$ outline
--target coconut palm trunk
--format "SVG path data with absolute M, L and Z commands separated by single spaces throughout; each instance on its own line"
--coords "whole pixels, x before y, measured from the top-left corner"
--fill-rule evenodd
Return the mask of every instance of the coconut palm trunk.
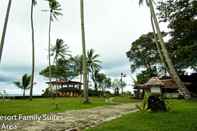
M 154 39 L 155 40 L 155 44 L 157 48 L 161 62 L 162 64 L 163 62 L 164 66 L 166 66 L 167 68 L 167 66 L 162 53 L 161 50 L 160 46 L 158 42 L 158 40 L 155 29 L 152 16 L 151 14 L 151 23 L 153 31 Z
M 52 75 L 51 68 L 51 26 L 52 16 L 51 12 L 53 11 L 50 11 L 49 23 L 49 27 L 48 38 L 48 57 L 49 71 L 49 86 L 51 89 L 51 79 Z
M 157 33 L 159 41 L 160 47 L 161 47 L 161 51 L 163 54 L 163 56 L 165 60 L 167 66 L 167 70 L 168 69 L 171 76 L 176 83 L 179 88 L 179 91 L 183 94 L 185 99 L 190 99 L 191 97 L 191 95 L 189 91 L 184 85 L 177 73 L 173 64 L 171 60 L 167 50 L 162 36 L 159 25 L 154 9 L 153 5 L 152 0 L 149 0 L 149 4 L 150 12 L 152 16 L 153 20 Z
M 87 63 L 86 50 L 85 39 L 85 35 L 84 20 L 84 0 L 80 0 L 80 7 L 81 23 L 81 30 L 82 40 L 82 44 L 83 60 L 83 87 L 84 95 L 83 93 L 84 97 L 84 103 L 88 103 L 89 102 L 88 93 L 88 80 L 87 76 L 88 74 Z
M 33 18 L 34 10 L 35 0 L 32 0 L 31 5 L 31 24 L 32 38 L 32 71 L 31 80 L 30 87 L 31 85 L 30 90 L 30 100 L 32 100 L 33 89 L 34 81 L 35 66 L 35 44 L 34 29 L 34 25 Z
M 8 4 L 7 9 L 5 20 L 2 34 L 0 46 L 0 64 L 1 62 L 2 56 L 4 44 L 5 38 L 7 27 L 8 22 L 9 18 L 10 11 L 11 7 L 12 0 L 9 0 Z
M 25 97 L 25 88 L 23 91 L 23 97 Z

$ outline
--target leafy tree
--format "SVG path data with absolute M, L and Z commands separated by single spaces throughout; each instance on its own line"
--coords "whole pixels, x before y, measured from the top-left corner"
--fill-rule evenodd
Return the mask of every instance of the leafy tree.
M 196 38 L 197 30 L 197 21 L 196 17 L 197 7 L 197 2 L 194 0 L 175 0 L 177 1 L 171 0 L 167 0 L 169 1 L 165 1 L 159 2 L 159 3 L 157 7 L 159 11 L 159 18 L 161 22 L 169 22 L 168 27 L 171 30 L 167 33 L 170 35 L 170 39 L 168 43 L 168 48 L 170 51 L 172 59 L 175 64 L 176 68 L 179 70 L 183 70 L 187 68 L 197 69 L 197 36 Z
M 2 56 L 4 44 L 6 32 L 7 30 L 7 26 L 9 18 L 10 11 L 12 2 L 12 0 L 9 0 L 6 13 L 6 17 L 5 18 L 3 30 L 1 39 L 0 48 L 0 64 L 1 62 Z
M 87 62 L 86 51 L 86 47 L 85 34 L 84 19 L 84 0 L 80 0 L 80 7 L 81 23 L 81 29 L 82 41 L 82 45 L 83 61 L 83 88 L 84 92 L 83 97 L 84 95 L 84 103 L 89 103 L 88 92 L 88 76 L 87 78 L 88 72 Z
M 147 82 L 151 77 L 156 77 L 158 74 L 155 66 L 154 68 L 150 70 L 150 69 L 145 70 L 138 74 L 137 73 L 136 79 L 137 77 L 137 80 L 135 84 L 143 84 Z
M 155 38 L 154 33 L 150 32 L 141 36 L 135 41 L 131 44 L 131 46 L 130 50 L 126 53 L 131 63 L 131 65 L 130 67 L 132 72 L 136 71 L 138 69 L 146 69 L 137 75 L 137 81 L 135 82 L 142 84 L 146 82 L 149 79 L 154 76 L 156 76 L 160 75 L 164 76 L 166 75 L 165 71 L 166 72 L 165 68 L 162 65 L 159 56 L 158 50 L 157 50 Z M 162 34 L 165 36 L 165 33 Z
M 157 34 L 154 34 L 158 37 L 155 37 L 159 40 L 159 44 L 160 48 L 157 50 L 161 50 L 160 51 L 165 61 L 164 65 L 165 65 L 168 70 L 169 73 L 173 79 L 176 83 L 179 88 L 179 91 L 184 95 L 185 99 L 187 99 L 191 98 L 191 95 L 187 88 L 185 88 L 185 87 L 178 75 L 173 64 L 168 52 L 166 48 L 166 46 L 163 39 L 162 34 L 160 30 L 159 24 L 158 22 L 154 8 L 153 1 L 151 0 L 146 0 L 146 3 L 150 10 L 151 18 L 152 23 L 153 23 L 152 27 L 155 27 L 155 30 Z M 139 4 L 142 4 L 144 0 L 139 0 Z M 154 28 L 153 29 L 154 31 Z
M 19 81 L 15 81 L 14 83 L 18 88 L 23 89 L 23 96 L 25 96 L 25 90 L 29 89 L 30 88 L 31 76 L 27 75 L 29 74 L 25 74 L 21 77 L 23 78 Z
M 46 68 L 41 71 L 40 74 L 46 77 L 49 77 L 61 79 L 65 80 L 72 79 L 78 75 L 74 68 L 74 67 L 70 60 L 68 60 L 58 59 L 57 61 L 57 65 L 51 65 L 51 75 L 50 77 L 49 71 L 49 67 Z
M 130 50 L 127 52 L 127 56 L 129 59 L 131 63 L 131 65 L 130 67 L 132 72 L 136 71 L 136 69 L 143 68 L 148 69 L 146 70 L 151 70 L 153 66 L 154 66 L 161 63 L 160 62 L 158 55 L 158 52 L 155 44 L 154 37 L 153 33 L 147 33 L 149 34 L 145 34 L 139 37 L 136 41 L 132 42 Z
M 31 31 L 32 39 L 32 72 L 31 77 L 32 75 L 31 80 L 30 86 L 31 84 L 30 91 L 30 100 L 32 100 L 33 89 L 34 81 L 35 67 L 35 45 L 34 30 L 34 26 L 33 17 L 34 11 L 34 7 L 36 4 L 36 0 L 32 0 L 31 3 L 31 18 L 30 16 L 31 20 L 31 29 L 32 33 Z

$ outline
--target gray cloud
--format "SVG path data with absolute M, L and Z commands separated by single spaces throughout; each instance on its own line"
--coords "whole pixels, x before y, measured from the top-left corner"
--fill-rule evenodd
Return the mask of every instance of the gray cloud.
M 96 52 L 101 55 L 102 65 L 105 72 L 112 76 L 118 76 L 122 72 L 130 72 L 128 59 L 126 57 L 125 53 L 130 47 L 130 43 L 136 39 L 142 34 L 151 31 L 151 26 L 150 26 L 148 9 L 144 7 L 139 8 L 138 1 L 126 0 L 94 0 L 88 1 L 85 1 L 85 19 L 86 39 L 87 49 L 94 48 Z M 2 63 L 5 66 L 0 66 L 0 70 L 9 71 L 29 72 L 31 65 L 31 47 L 30 12 L 30 1 L 28 0 L 23 1 L 19 0 L 14 0 L 11 11 L 10 20 L 8 26 Z M 59 17 L 59 20 L 52 23 L 52 44 L 54 43 L 56 38 L 63 38 L 65 42 L 69 45 L 70 49 L 74 55 L 81 54 L 81 44 L 80 21 L 80 15 L 79 0 L 59 0 L 62 6 L 62 10 L 63 16 Z M 41 12 L 42 9 L 48 9 L 48 2 L 41 0 L 37 0 L 38 4 L 35 8 L 36 54 L 36 64 L 38 67 L 38 72 L 42 67 L 47 65 L 48 22 L 48 12 Z M 4 18 L 7 4 L 6 0 L 0 2 L 0 17 Z M 0 30 L 1 32 L 4 20 L 5 19 L 0 19 Z M 11 66 L 11 68 L 6 68 L 6 66 Z

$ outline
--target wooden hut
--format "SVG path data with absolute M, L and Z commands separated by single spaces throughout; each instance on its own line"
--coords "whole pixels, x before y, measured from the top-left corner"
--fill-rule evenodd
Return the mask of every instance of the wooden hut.
M 178 92 L 178 88 L 174 80 L 170 79 L 167 79 L 161 80 L 157 77 L 152 77 L 152 78 L 145 83 L 146 84 L 135 85 L 134 87 L 135 91 L 134 91 L 136 99 L 137 98 L 143 98 L 145 90 L 147 92 L 149 92 L 154 95 L 160 95 L 167 98 L 178 98 L 180 96 Z M 192 83 L 187 82 L 184 82 L 184 83 L 186 86 Z
M 81 94 L 81 88 L 82 84 L 81 82 L 73 81 L 58 80 L 56 81 L 47 82 L 47 84 L 51 84 L 54 88 L 57 88 L 57 96 L 80 96 Z

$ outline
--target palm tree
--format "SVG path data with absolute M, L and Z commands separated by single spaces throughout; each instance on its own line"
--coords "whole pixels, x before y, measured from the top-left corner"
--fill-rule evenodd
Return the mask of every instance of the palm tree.
M 57 39 L 56 42 L 55 46 L 54 47 L 53 46 L 51 50 L 52 54 L 50 55 L 54 56 L 54 64 L 56 64 L 56 69 L 58 65 L 58 59 L 65 60 L 66 55 L 67 56 L 70 56 L 69 52 L 68 54 L 69 50 L 67 49 L 69 49 L 68 45 L 63 43 L 65 42 L 61 39 Z M 57 86 L 56 88 L 56 96 L 57 94 Z
M 35 45 L 34 30 L 33 16 L 34 12 L 34 7 L 36 4 L 36 0 L 32 0 L 31 5 L 31 24 L 32 38 L 32 73 L 31 82 L 30 86 L 31 84 L 30 91 L 30 100 L 32 100 L 33 89 L 34 81 L 35 66 Z
M 175 68 L 170 57 L 164 42 L 161 31 L 160 30 L 159 24 L 156 16 L 152 0 L 146 0 L 147 5 L 149 6 L 151 17 L 152 23 L 153 21 L 153 25 L 152 27 L 154 27 L 155 27 L 156 31 L 157 34 L 156 34 L 159 41 L 159 43 L 160 49 L 157 45 L 158 50 L 160 50 L 161 54 L 161 59 L 164 63 L 164 64 L 168 70 L 169 73 L 173 79 L 176 83 L 179 88 L 180 93 L 182 93 L 184 95 L 185 99 L 190 99 L 191 97 L 191 95 L 189 91 L 184 85 L 177 73 Z M 144 0 L 139 0 L 139 4 L 142 4 Z M 154 28 L 153 29 L 154 32 Z
M 91 73 L 91 77 L 94 83 L 95 88 L 94 86 L 96 93 L 98 91 L 97 86 L 96 79 L 95 78 L 96 74 L 100 71 L 101 67 L 99 64 L 102 62 L 99 60 L 98 61 L 99 55 L 94 53 L 96 52 L 92 49 L 90 49 L 87 53 L 87 59 L 88 67 L 89 71 L 88 74 L 89 77 L 89 73 L 90 71 Z
M 23 96 L 25 96 L 25 90 L 29 89 L 30 88 L 31 76 L 27 75 L 29 74 L 24 74 L 22 77 L 21 81 L 15 81 L 14 83 L 18 88 L 23 89 Z
M 57 63 L 57 61 L 59 58 L 64 59 L 65 59 L 66 56 L 70 56 L 71 55 L 67 52 L 70 52 L 69 49 L 68 45 L 63 43 L 65 42 L 61 39 L 57 39 L 56 42 L 55 46 L 53 48 L 52 46 L 51 53 L 52 51 L 51 55 L 54 56 L 54 63 Z
M 50 7 L 49 16 L 49 29 L 48 36 L 49 34 L 48 45 L 48 54 L 49 70 L 49 81 L 51 84 L 51 76 L 52 78 L 51 69 L 51 57 L 50 59 L 51 55 L 51 22 L 54 21 L 55 18 L 57 21 L 57 16 L 58 16 L 62 15 L 60 6 L 62 6 L 55 0 L 47 0 L 49 3 L 49 9 Z M 51 86 L 50 83 L 49 86 Z
M 7 27 L 9 17 L 11 6 L 12 0 L 9 0 L 7 8 L 6 17 L 5 18 L 3 30 L 1 39 L 0 48 L 0 64 L 1 62 L 2 56 L 4 44 L 5 38 Z
M 81 29 L 82 41 L 82 45 L 83 61 L 83 87 L 84 95 L 83 93 L 84 97 L 84 103 L 89 103 L 88 92 L 88 80 L 87 76 L 88 72 L 87 63 L 86 53 L 85 34 L 84 19 L 84 0 L 80 0 L 80 7 L 81 23 Z

